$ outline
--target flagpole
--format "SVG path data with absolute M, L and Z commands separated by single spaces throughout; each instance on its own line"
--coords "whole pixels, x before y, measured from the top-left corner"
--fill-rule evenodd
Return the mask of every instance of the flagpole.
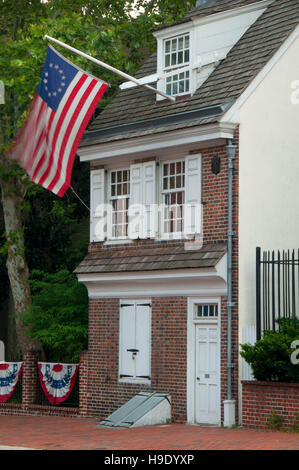
M 98 65 L 107 69 L 116 74 L 130 81 L 131 81 L 140 86 L 143 86 L 168 99 L 172 102 L 175 102 L 175 98 L 151 86 L 146 84 L 142 84 L 139 80 L 113 67 L 97 59 L 96 59 L 89 55 L 84 53 L 79 50 L 72 47 L 58 40 L 47 35 L 45 35 L 45 39 L 53 42 L 91 61 Z

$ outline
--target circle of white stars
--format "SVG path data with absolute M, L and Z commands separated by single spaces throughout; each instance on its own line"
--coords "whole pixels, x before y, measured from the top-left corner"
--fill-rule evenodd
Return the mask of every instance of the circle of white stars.
M 44 88 L 47 93 L 48 97 L 54 96 L 55 98 L 59 92 L 60 93 L 61 93 L 66 84 L 65 83 L 66 77 L 62 68 L 58 68 L 60 67 L 56 64 L 54 66 L 54 63 L 50 63 L 48 67 L 53 68 L 59 73 L 60 77 L 60 85 L 57 91 L 52 92 L 49 92 L 48 83 L 49 72 L 45 72 L 43 80 L 44 86 Z

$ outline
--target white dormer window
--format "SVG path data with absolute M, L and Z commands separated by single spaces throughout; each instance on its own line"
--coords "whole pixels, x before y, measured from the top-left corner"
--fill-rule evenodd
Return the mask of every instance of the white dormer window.
M 183 95 L 190 92 L 190 70 L 180 70 L 190 65 L 190 34 L 185 34 L 183 35 L 164 40 L 164 73 L 166 77 L 166 94 L 174 96 Z
M 165 61 L 164 63 L 165 71 L 175 68 L 181 67 L 185 65 L 189 64 L 190 58 L 190 38 L 189 34 L 184 35 L 180 36 L 170 39 L 164 41 L 164 53 Z

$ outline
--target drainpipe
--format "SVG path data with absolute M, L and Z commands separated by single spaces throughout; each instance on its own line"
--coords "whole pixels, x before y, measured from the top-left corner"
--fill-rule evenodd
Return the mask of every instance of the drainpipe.
M 233 180 L 234 162 L 236 151 L 236 146 L 231 139 L 228 139 L 226 150 L 228 161 L 228 237 L 227 260 L 227 398 L 224 402 L 224 426 L 231 427 L 235 425 L 235 400 L 232 399 L 232 369 L 234 368 L 234 364 L 232 364 L 232 307 L 234 306 L 234 302 L 232 302 L 232 241 L 235 234 L 233 231 Z

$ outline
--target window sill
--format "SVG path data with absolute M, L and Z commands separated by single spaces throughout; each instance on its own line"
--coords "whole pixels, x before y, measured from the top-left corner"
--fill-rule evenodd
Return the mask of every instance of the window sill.
M 127 244 L 131 244 L 133 243 L 132 239 L 121 239 L 117 240 L 117 239 L 115 240 L 109 240 L 104 242 L 104 245 L 116 245 Z
M 146 385 L 150 386 L 151 384 L 151 380 L 149 379 L 128 378 L 127 378 L 119 378 L 118 381 L 119 384 L 127 384 L 142 385 Z

